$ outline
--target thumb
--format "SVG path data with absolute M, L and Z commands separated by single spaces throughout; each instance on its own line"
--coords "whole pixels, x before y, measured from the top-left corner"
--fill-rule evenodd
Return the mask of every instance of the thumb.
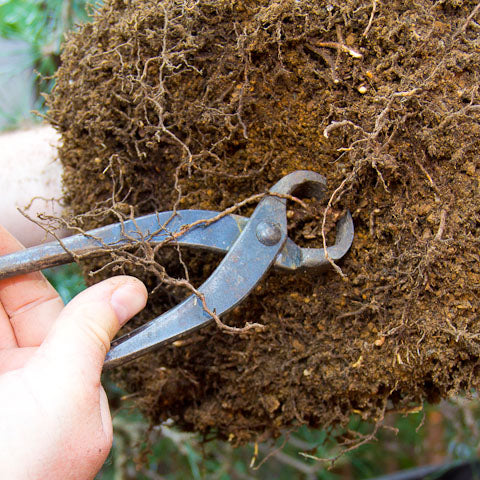
M 99 283 L 87 289 L 79 294 L 63 309 L 42 345 L 37 349 L 37 355 L 51 365 L 59 376 L 65 376 L 79 375 L 86 380 L 90 380 L 95 382 L 99 380 L 105 356 L 110 347 L 110 342 L 122 325 L 137 313 L 144 308 L 147 300 L 147 291 L 143 283 L 133 277 L 123 276 L 117 276 Z

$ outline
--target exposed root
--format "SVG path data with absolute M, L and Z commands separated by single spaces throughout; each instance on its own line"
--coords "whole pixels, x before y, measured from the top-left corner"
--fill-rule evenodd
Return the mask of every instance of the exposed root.
M 347 53 L 356 59 L 360 59 L 364 56 L 359 52 L 351 48 L 345 44 L 339 26 L 337 26 L 337 32 L 338 42 L 320 41 L 315 41 L 315 45 L 319 47 L 335 49 L 339 52 Z
M 383 422 L 387 405 L 387 399 L 384 399 L 382 408 L 381 409 L 380 417 L 376 420 L 371 433 L 364 435 L 355 431 L 349 431 L 353 438 L 340 443 L 338 445 L 340 452 L 334 456 L 329 458 L 324 458 L 303 452 L 298 452 L 301 456 L 323 463 L 328 463 L 330 468 L 333 468 L 336 462 L 342 457 L 349 452 L 356 449 L 365 444 L 376 440 L 376 435 L 379 429 L 384 427 Z
M 367 26 L 362 34 L 362 36 L 366 37 L 368 34 L 373 23 L 374 16 L 376 11 L 377 4 L 377 0 L 372 0 L 372 8 L 371 13 Z
M 206 300 L 205 295 L 196 289 L 189 281 L 181 279 L 174 279 L 170 278 L 164 280 L 165 283 L 170 285 L 183 287 L 186 288 L 199 298 L 202 303 L 204 311 L 213 318 L 217 326 L 222 330 L 229 333 L 236 334 L 245 333 L 253 329 L 257 331 L 266 329 L 265 325 L 247 322 L 245 326 L 240 328 L 227 325 L 221 321 L 216 312 L 208 307 Z
M 73 227 L 65 218 L 49 217 L 44 216 L 37 220 L 28 215 L 25 211 L 19 210 L 26 218 L 42 228 L 46 233 L 51 234 L 76 263 L 89 258 L 109 254 L 112 259 L 100 268 L 90 272 L 90 276 L 97 275 L 105 270 L 121 270 L 126 265 L 134 263 L 138 266 L 143 266 L 145 272 L 151 272 L 160 280 L 161 284 L 184 288 L 188 290 L 199 298 L 206 313 L 211 316 L 220 329 L 233 334 L 245 333 L 253 329 L 262 331 L 266 325 L 248 322 L 244 327 L 234 327 L 224 324 L 214 310 L 209 308 L 206 301 L 205 295 L 192 285 L 189 279 L 188 267 L 183 260 L 177 239 L 184 235 L 189 231 L 200 225 L 206 227 L 235 212 L 246 205 L 260 200 L 266 196 L 272 196 L 292 201 L 299 204 L 308 211 L 309 207 L 301 200 L 291 195 L 267 192 L 265 193 L 255 194 L 233 205 L 209 219 L 201 219 L 185 225 L 178 232 L 170 232 L 167 238 L 161 242 L 157 242 L 154 246 L 150 245 L 150 240 L 160 233 L 168 232 L 168 225 L 176 213 L 172 212 L 170 219 L 156 231 L 146 234 L 136 225 L 133 208 L 131 208 L 128 216 L 114 209 L 110 209 L 102 213 L 111 213 L 116 216 L 121 226 L 122 237 L 129 242 L 126 247 L 107 244 L 100 238 L 92 235 L 78 227 Z M 84 235 L 97 241 L 101 246 L 96 251 L 81 255 L 69 249 L 55 233 L 55 228 L 48 224 L 49 219 L 55 224 L 59 221 L 65 227 L 69 229 L 75 228 L 76 232 Z M 185 279 L 176 279 L 167 275 L 164 267 L 155 260 L 159 249 L 173 245 L 177 250 L 179 261 L 184 269 Z M 126 220 L 133 221 L 136 228 L 135 235 L 127 234 L 123 224 Z M 125 249 L 132 249 L 133 247 L 142 249 L 144 256 L 138 258 L 138 251 L 133 254 Z M 105 171 L 111 167 L 110 163 Z M 77 223 L 79 218 L 75 218 Z
M 447 2 L 337 2 L 327 5 L 311 0 L 263 2 L 140 0 L 135 4 L 106 1 L 94 22 L 72 36 L 65 50 L 49 115 L 64 137 L 59 153 L 65 169 L 65 202 L 75 221 L 68 220 L 79 231 L 149 213 L 192 208 L 251 214 L 254 206 L 245 200 L 258 201 L 279 177 L 304 168 L 324 174 L 332 188 L 325 211 L 308 201 L 288 210 L 289 236 L 304 247 L 326 247 L 329 225 L 338 212 L 351 210 L 355 224 L 355 242 L 337 274 L 291 276 L 272 273 L 223 322 L 239 327 L 246 322 L 263 324 L 267 327 L 256 335 L 224 335 L 220 327 L 194 333 L 182 347 L 171 346 L 119 372 L 123 385 L 138 393 L 137 400 L 154 423 L 173 417 L 183 427 L 228 439 L 233 445 L 279 435 L 294 424 L 346 427 L 354 410 L 375 423 L 382 400 L 387 397 L 393 408 L 406 411 L 426 399 L 438 399 L 456 391 L 478 387 L 479 323 L 479 196 L 478 183 L 480 55 L 474 34 L 478 32 L 478 0 Z M 89 259 L 84 270 L 98 272 L 88 281 L 97 281 L 119 270 L 141 277 L 155 293 L 143 314 L 126 328 L 134 328 L 177 303 L 185 293 L 169 277 L 199 285 L 213 270 L 217 258 L 179 250 L 173 234 L 161 250 L 144 238 L 127 251 L 105 251 L 109 265 Z
M 440 241 L 442 238 L 445 228 L 446 219 L 447 211 L 443 208 L 440 215 L 440 222 L 439 227 L 435 236 L 435 241 Z
M 471 22 L 479 11 L 480 9 L 480 3 L 474 7 L 474 8 L 470 14 L 465 21 L 465 23 L 457 30 L 457 34 L 465 32 Z

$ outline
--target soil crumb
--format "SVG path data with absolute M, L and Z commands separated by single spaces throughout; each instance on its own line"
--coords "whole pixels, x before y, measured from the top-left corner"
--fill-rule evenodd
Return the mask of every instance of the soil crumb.
M 476 0 L 415 1 L 219 0 L 107 0 L 91 24 L 85 25 L 66 42 L 54 92 L 49 98 L 49 119 L 63 137 L 59 155 L 64 168 L 65 201 L 76 226 L 85 230 L 122 218 L 180 207 L 221 210 L 272 186 L 281 176 L 298 169 L 314 170 L 326 176 L 330 190 L 324 203 L 305 211 L 291 204 L 290 237 L 303 246 L 321 246 L 321 211 L 330 196 L 336 211 L 351 210 L 357 231 L 351 251 L 340 264 L 346 278 L 332 270 L 320 276 L 270 273 L 248 300 L 223 319 L 235 327 L 259 321 L 266 329 L 233 336 L 213 325 L 114 373 L 154 424 L 171 417 L 180 427 L 237 444 L 279 436 L 285 429 L 305 424 L 315 428 L 346 424 L 353 413 L 377 423 L 386 411 L 415 409 L 425 400 L 434 401 L 478 386 L 480 370 L 480 185 L 479 12 Z M 122 271 L 140 276 L 152 292 L 146 311 L 130 327 L 137 326 L 175 305 L 187 294 L 167 278 L 189 278 L 197 287 L 220 259 L 206 254 L 171 248 L 155 255 L 144 246 L 132 252 L 83 263 L 90 283 Z M 250 215 L 254 204 L 239 213 Z

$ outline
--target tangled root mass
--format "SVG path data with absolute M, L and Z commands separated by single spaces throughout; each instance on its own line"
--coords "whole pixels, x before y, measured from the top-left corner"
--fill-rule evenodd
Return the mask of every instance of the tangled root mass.
M 176 208 L 224 209 L 269 187 L 283 175 L 298 169 L 314 170 L 327 176 L 332 215 L 351 209 L 357 231 L 353 247 L 341 265 L 345 279 L 333 270 L 321 276 L 270 273 L 252 295 L 223 320 L 239 328 L 247 322 L 265 324 L 264 330 L 231 335 L 214 325 L 116 372 L 116 377 L 154 423 L 171 417 L 182 427 L 239 443 L 279 435 L 285 428 L 301 424 L 317 427 L 346 424 L 352 412 L 375 422 L 388 410 L 405 410 L 478 385 L 480 345 L 479 299 L 480 193 L 479 9 L 475 2 L 459 0 L 431 1 L 281 0 L 273 1 L 191 0 L 107 0 L 92 22 L 67 39 L 54 93 L 49 98 L 51 121 L 63 136 L 60 158 L 64 168 L 65 201 L 78 228 L 86 229 L 133 215 Z M 145 247 L 84 262 L 85 271 L 96 270 L 88 281 L 95 282 L 121 270 L 141 277 L 153 292 L 146 310 L 134 327 L 176 304 L 185 294 L 171 278 L 187 278 L 196 285 L 209 274 L 219 258 L 173 248 L 156 252 Z M 289 212 L 289 236 L 302 246 L 321 246 L 324 206 L 310 201 L 308 211 L 291 204 Z M 249 215 L 254 205 L 240 211 Z

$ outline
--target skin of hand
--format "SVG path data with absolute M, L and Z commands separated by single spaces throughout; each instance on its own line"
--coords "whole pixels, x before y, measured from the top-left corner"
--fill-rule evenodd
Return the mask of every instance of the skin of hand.
M 103 362 L 111 340 L 122 325 L 145 306 L 147 298 L 146 288 L 140 281 L 128 276 L 118 276 L 94 285 L 78 295 L 65 307 L 57 293 L 39 272 L 0 281 L 0 478 L 14 480 L 47 480 L 93 479 L 106 459 L 112 444 L 112 424 L 107 398 L 100 381 Z M 0 256 L 22 248 L 21 244 L 0 226 Z

